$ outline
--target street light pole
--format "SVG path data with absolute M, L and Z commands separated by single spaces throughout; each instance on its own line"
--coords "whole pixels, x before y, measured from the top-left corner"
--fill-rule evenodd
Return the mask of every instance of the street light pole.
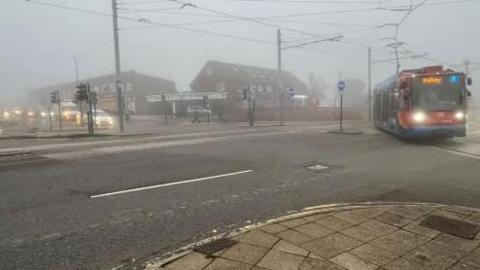
M 283 96 L 282 94 L 283 82 L 282 66 L 281 51 L 282 50 L 281 45 L 281 34 L 280 29 L 277 29 L 277 54 L 278 74 L 278 113 L 279 125 L 283 125 L 282 101 Z
M 75 76 L 75 78 L 77 85 L 79 82 L 78 63 L 76 56 L 73 56 L 74 64 Z M 83 101 L 81 101 L 79 102 L 80 114 L 80 124 L 83 128 L 84 123 L 83 122 L 83 114 L 84 116 L 83 107 Z
M 112 11 L 114 40 L 115 58 L 115 82 L 117 93 L 117 101 L 119 129 L 120 133 L 124 131 L 124 110 L 123 105 L 124 105 L 122 93 L 122 89 L 120 87 L 120 61 L 119 42 L 118 29 L 117 8 L 117 4 L 116 0 L 112 0 Z
M 368 47 L 368 119 L 370 123 L 372 120 L 372 96 L 371 77 L 371 49 L 372 48 Z

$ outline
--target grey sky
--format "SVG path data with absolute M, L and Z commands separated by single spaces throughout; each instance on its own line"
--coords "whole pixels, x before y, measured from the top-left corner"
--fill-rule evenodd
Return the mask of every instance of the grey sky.
M 2 89 L 0 105 L 20 101 L 27 91 L 31 89 L 74 80 L 73 56 L 78 58 L 81 78 L 114 72 L 111 18 L 39 5 L 25 1 L 3 0 L 0 12 L 0 30 L 3 39 L 0 44 Z M 327 1 L 323 0 L 283 3 L 279 0 L 251 1 L 221 0 L 188 0 L 199 7 L 212 9 L 245 17 L 256 17 L 290 15 L 265 21 L 271 24 L 316 35 L 320 38 L 333 36 L 340 33 L 345 35 L 344 42 L 322 43 L 308 46 L 319 50 L 293 49 L 284 51 L 284 68 L 291 71 L 305 81 L 311 70 L 331 85 L 335 84 L 340 71 L 344 77 L 366 78 L 367 50 L 363 45 L 372 45 L 374 59 L 385 59 L 392 58 L 391 50 L 384 47 L 389 42 L 378 39 L 394 35 L 394 27 L 364 29 L 369 27 L 399 21 L 406 11 L 364 10 L 382 6 L 390 7 L 410 4 L 410 0 L 387 0 L 382 4 L 365 2 L 379 2 L 383 1 L 354 0 Z M 208 59 L 276 68 L 276 28 L 239 19 L 233 22 L 189 24 L 185 27 L 267 41 L 270 45 L 198 33 L 171 27 L 156 27 L 131 28 L 148 24 L 120 19 L 120 33 L 122 70 L 132 69 L 152 75 L 175 80 L 179 91 L 189 90 L 189 83 Z M 459 0 L 431 0 L 413 12 L 400 27 L 399 40 L 406 43 L 405 47 L 417 54 L 429 53 L 428 57 L 451 63 L 461 63 L 464 59 L 480 60 L 478 27 L 480 23 L 480 0 L 445 4 L 437 4 Z M 232 19 L 190 7 L 179 9 L 180 5 L 166 0 L 151 1 L 119 0 L 119 7 L 127 10 L 121 10 L 121 15 L 131 18 L 145 18 L 154 23 L 170 24 Z M 40 0 L 44 2 L 111 14 L 111 0 Z M 393 61 L 373 64 L 373 83 L 377 82 L 394 73 L 395 67 Z M 413 68 L 436 63 L 420 59 L 402 60 L 402 68 Z M 312 38 L 316 37 L 285 30 L 281 31 L 285 40 Z M 357 9 L 357 11 L 331 14 L 325 14 L 331 11 Z M 473 73 L 474 82 L 480 83 L 479 73 Z M 291 14 L 320 13 L 324 14 L 295 16 Z M 141 8 L 149 12 L 139 12 Z

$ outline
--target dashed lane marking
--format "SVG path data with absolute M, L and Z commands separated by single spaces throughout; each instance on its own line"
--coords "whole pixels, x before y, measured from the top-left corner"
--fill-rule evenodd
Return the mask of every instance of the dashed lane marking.
M 98 198 L 111 196 L 128 193 L 147 190 L 160 188 L 165 187 L 185 184 L 215 179 L 227 177 L 237 175 L 253 172 L 253 170 L 249 169 L 250 170 L 245 170 L 239 171 L 223 174 L 217 175 L 198 178 L 168 183 L 155 185 L 147 186 L 136 188 L 123 190 L 112 192 L 94 195 L 90 196 L 90 198 Z

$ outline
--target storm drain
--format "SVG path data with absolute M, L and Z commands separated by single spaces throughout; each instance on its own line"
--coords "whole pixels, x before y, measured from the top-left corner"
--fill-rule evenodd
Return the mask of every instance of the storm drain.
M 459 220 L 445 217 L 436 215 L 430 215 L 420 223 L 420 225 L 434 230 L 453 235 L 468 239 L 474 239 L 476 235 L 480 230 L 480 227 L 474 224 Z
M 221 238 L 205 244 L 204 244 L 194 248 L 193 250 L 198 253 L 205 254 L 203 255 L 209 256 L 216 252 L 217 252 L 230 247 L 238 243 L 237 241 L 231 239 L 225 238 Z

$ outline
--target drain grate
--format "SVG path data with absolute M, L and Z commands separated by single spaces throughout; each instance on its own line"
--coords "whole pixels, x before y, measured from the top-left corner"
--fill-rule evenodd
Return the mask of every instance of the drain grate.
M 468 239 L 474 239 L 477 233 L 480 231 L 480 227 L 474 224 L 455 219 L 445 217 L 436 215 L 430 215 L 419 224 L 425 227 L 445 233 L 457 236 Z
M 196 252 L 209 256 L 216 252 L 232 246 L 238 243 L 237 241 L 231 239 L 225 238 L 221 238 L 194 248 L 193 250 Z

